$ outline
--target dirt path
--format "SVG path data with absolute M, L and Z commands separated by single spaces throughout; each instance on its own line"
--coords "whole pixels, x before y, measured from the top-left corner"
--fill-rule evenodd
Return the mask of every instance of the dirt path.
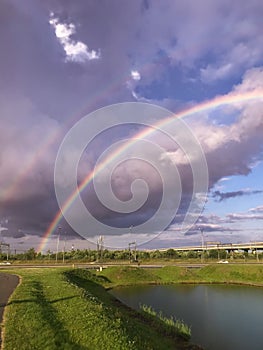
M 3 319 L 3 317 L 4 309 L 7 303 L 9 298 L 18 284 L 19 284 L 19 277 L 15 275 L 4 273 L 0 273 L 0 324 L 2 323 Z M 1 330 L 0 332 L 0 349 L 1 347 Z

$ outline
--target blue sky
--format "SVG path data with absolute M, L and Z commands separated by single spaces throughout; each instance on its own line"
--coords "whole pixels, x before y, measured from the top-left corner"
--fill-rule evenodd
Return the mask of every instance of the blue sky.
M 241 97 L 239 102 L 204 110 L 183 119 L 200 144 L 206 158 L 209 177 L 208 198 L 200 218 L 189 229 L 180 230 L 180 217 L 186 214 L 191 184 L 190 171 L 180 150 L 159 135 L 153 136 L 151 141 L 163 147 L 162 158 L 177 167 L 182 181 L 182 199 L 174 219 L 163 234 L 157 235 L 153 226 L 151 232 L 142 233 L 134 228 L 133 237 L 128 236 L 130 225 L 148 219 L 158 202 L 161 191 L 159 178 L 147 167 L 136 161 L 125 162 L 117 168 L 112 178 L 112 187 L 119 200 L 129 201 L 131 193 L 131 184 L 136 174 L 149 182 L 149 188 L 153 190 L 141 211 L 121 215 L 106 208 L 100 203 L 92 186 L 86 188 L 82 195 L 83 200 L 99 221 L 123 226 L 125 235 L 105 235 L 105 243 L 112 247 L 126 244 L 131 239 L 142 240 L 144 248 L 156 248 L 200 243 L 200 226 L 204 229 L 206 240 L 237 241 L 263 240 L 262 222 L 263 218 L 262 150 L 263 144 L 263 32 L 262 27 L 263 5 L 260 0 L 246 2 L 221 0 L 179 1 L 138 0 L 127 2 L 118 0 L 104 1 L 23 0 L 3 0 L 0 5 L 0 41 L 1 45 L 0 64 L 0 109 L 1 127 L 0 150 L 0 214 L 2 239 L 18 250 L 38 247 L 59 209 L 54 187 L 54 168 L 59 147 L 67 132 L 86 115 L 109 105 L 126 102 L 145 103 L 163 107 L 175 114 L 224 95 L 226 99 L 238 93 Z M 98 156 L 119 140 L 130 137 L 141 129 L 134 124 L 129 127 L 118 127 L 99 137 L 83 152 L 78 170 L 79 184 L 91 172 Z M 87 241 L 83 240 L 63 218 L 60 223 L 68 248 L 72 245 L 82 248 L 91 247 L 96 241 L 96 228 L 90 228 Z M 67 186 L 67 175 L 75 149 L 65 159 L 60 187 Z M 56 228 L 44 249 L 56 249 Z M 103 123 L 90 119 L 89 128 L 103 127 Z M 241 99 L 249 92 L 259 97 L 252 100 Z M 104 183 L 103 173 L 98 180 Z M 167 164 L 166 173 L 172 171 Z M 129 152 L 135 154 L 136 147 Z M 145 148 L 145 156 L 150 158 Z

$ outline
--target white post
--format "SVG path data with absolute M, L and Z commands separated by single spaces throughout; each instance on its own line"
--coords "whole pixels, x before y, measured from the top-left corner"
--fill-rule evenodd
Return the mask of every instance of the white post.
M 0 243 L 2 243 L 2 234 L 1 231 L 2 233 L 1 227 L 2 229 L 2 224 L 0 220 Z
M 58 234 L 57 239 L 56 254 L 56 264 L 58 260 L 58 253 L 59 245 L 60 237 L 60 233 L 61 227 L 58 227 Z
M 66 236 L 64 239 L 63 253 L 63 264 L 65 261 L 65 254 L 66 240 Z M 66 235 L 66 230 L 65 233 Z
M 200 228 L 199 229 L 201 233 L 201 241 L 202 247 L 201 262 L 205 261 L 204 260 L 204 237 L 203 230 L 204 229 Z

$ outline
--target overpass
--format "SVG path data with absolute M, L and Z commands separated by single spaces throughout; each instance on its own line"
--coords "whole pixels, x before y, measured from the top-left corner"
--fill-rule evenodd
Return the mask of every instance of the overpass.
M 211 242 L 204 242 L 204 245 L 192 246 L 174 247 L 162 249 L 158 249 L 161 251 L 167 251 L 168 249 L 172 249 L 176 251 L 196 251 L 217 250 L 228 250 L 232 251 L 237 250 L 242 250 L 246 251 L 250 250 L 254 251 L 255 250 L 263 250 L 263 242 L 259 242 L 239 243 L 231 243 Z

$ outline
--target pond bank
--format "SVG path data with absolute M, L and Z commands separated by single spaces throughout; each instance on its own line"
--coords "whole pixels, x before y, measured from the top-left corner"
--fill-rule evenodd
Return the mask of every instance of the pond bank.
M 176 283 L 185 284 L 232 284 L 247 285 L 261 287 L 263 286 L 263 266 L 244 265 L 209 265 L 199 269 L 190 269 L 186 267 L 167 266 L 162 268 L 153 268 L 150 270 L 141 268 L 129 267 L 113 267 L 107 268 L 97 274 L 106 278 L 105 283 L 103 283 L 104 287 L 109 289 L 116 286 L 134 285 L 141 284 L 171 284 Z
M 244 350 L 250 349 L 257 350 L 262 350 L 262 337 L 263 309 L 262 304 L 263 292 L 263 288 L 257 288 L 248 286 L 203 284 L 165 284 L 167 285 L 145 286 L 141 285 L 124 287 L 117 287 L 110 292 L 121 301 L 136 310 L 140 310 L 140 306 L 145 304 L 152 307 L 155 310 L 161 310 L 163 315 L 168 318 L 171 317 L 182 320 L 191 327 L 191 338 L 192 342 L 202 345 L 205 349 L 222 350 L 231 350 L 235 349 Z
M 166 335 L 166 329 L 149 323 L 143 315 L 121 303 L 104 289 L 102 285 L 108 278 L 98 277 L 89 271 L 78 269 L 34 269 L 21 269 L 13 271 L 23 277 L 23 281 L 12 295 L 4 316 L 4 350 L 18 350 L 39 349 L 62 350 L 66 349 L 77 350 L 99 349 L 130 350 L 143 350 L 147 349 L 162 350 L 198 350 L 203 349 L 180 338 Z
M 0 273 L 0 325 L 2 324 L 3 320 L 4 309 L 8 302 L 8 300 L 11 295 L 19 283 L 19 277 L 15 275 L 4 273 Z M 2 327 L 0 327 L 0 349 L 1 347 L 1 338 L 2 333 L 1 331 Z

